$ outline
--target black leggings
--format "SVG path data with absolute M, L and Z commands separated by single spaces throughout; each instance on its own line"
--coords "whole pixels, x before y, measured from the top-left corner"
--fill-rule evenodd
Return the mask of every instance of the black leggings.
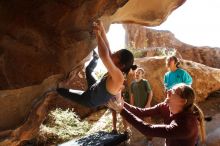
M 85 106 L 91 107 L 92 106 L 89 99 L 90 95 L 90 93 L 86 91 L 76 90 L 69 89 L 63 88 L 57 88 L 57 92 L 62 96 L 69 99 L 74 101 Z M 97 58 L 93 57 L 93 58 L 90 62 L 86 68 L 86 78 L 88 86 L 89 89 L 95 82 L 96 84 L 96 80 L 95 78 L 92 74 L 92 73 L 94 70 L 94 69 L 97 65 Z

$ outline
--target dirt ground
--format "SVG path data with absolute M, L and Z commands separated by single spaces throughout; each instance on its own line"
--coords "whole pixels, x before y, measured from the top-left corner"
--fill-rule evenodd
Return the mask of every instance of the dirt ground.
M 220 127 L 219 125 L 220 121 L 220 91 L 218 91 L 214 93 L 208 97 L 205 101 L 198 104 L 203 111 L 205 116 L 211 116 L 212 118 L 213 119 L 209 122 L 206 122 L 206 130 L 207 134 L 208 134 L 214 130 L 215 129 Z

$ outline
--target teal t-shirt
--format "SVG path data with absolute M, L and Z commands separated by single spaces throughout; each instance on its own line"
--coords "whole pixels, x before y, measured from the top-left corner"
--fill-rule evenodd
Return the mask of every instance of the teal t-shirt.
M 144 79 L 142 79 L 138 82 L 136 81 L 132 82 L 131 87 L 131 93 L 133 94 L 134 98 L 134 105 L 138 107 L 144 108 L 147 102 L 148 98 L 148 94 L 150 93 L 151 89 L 150 85 L 148 81 Z
M 169 90 L 170 89 L 175 85 L 179 83 L 184 83 L 188 85 L 191 85 L 192 83 L 192 77 L 187 73 L 188 72 L 180 68 L 177 69 L 177 70 L 173 72 L 171 71 L 167 72 L 164 76 L 164 85 L 166 90 Z

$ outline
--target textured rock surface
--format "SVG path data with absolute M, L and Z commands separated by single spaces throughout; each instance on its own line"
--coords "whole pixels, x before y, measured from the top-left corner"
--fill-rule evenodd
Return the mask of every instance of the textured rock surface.
M 148 25 L 160 25 L 172 11 L 185 2 L 185 0 L 165 0 L 162 2 L 159 0 L 152 0 L 148 1 L 142 0 L 75 0 L 55 0 L 51 1 L 37 0 L 8 0 L 6 1 L 0 1 L 0 64 L 0 112 L 0 125 L 1 131 L 0 135 L 7 129 L 13 129 L 26 121 L 31 110 L 43 97 L 45 92 L 56 87 L 61 80 L 63 80 L 66 75 L 77 67 L 85 62 L 84 58 L 86 58 L 91 50 L 96 46 L 95 38 L 92 32 L 92 22 L 98 19 L 102 19 L 107 30 L 111 23 L 118 22 L 131 22 Z M 10 135 L 15 137 L 18 142 L 24 140 L 14 135 Z M 31 135 L 24 135 L 25 138 L 31 138 Z M 39 129 L 33 125 L 36 131 Z M 39 108 L 35 111 L 41 111 Z M 18 132 L 22 135 L 22 131 Z M 47 103 L 45 106 L 49 106 Z M 41 121 L 42 119 L 37 120 Z
M 192 86 L 195 90 L 197 99 L 197 101 L 204 101 L 205 97 L 206 99 L 208 95 L 209 94 L 220 89 L 220 69 L 213 68 L 194 62 L 190 61 L 182 60 L 181 65 L 182 68 L 187 70 L 193 78 L 193 82 Z M 165 66 L 165 57 L 146 57 L 144 58 L 136 59 L 136 63 L 140 66 L 144 68 L 145 72 L 145 78 L 148 79 L 152 87 L 155 100 L 159 101 L 163 100 L 164 94 L 163 79 L 164 75 L 167 70 Z
M 31 92 L 25 92 L 26 94 L 22 93 L 19 89 L 15 89 L 19 91 L 15 93 L 8 97 L 3 99 L 6 101 L 6 104 L 12 103 L 12 111 L 16 113 L 13 115 L 7 115 L 7 107 L 5 107 L 1 111 L 2 118 L 7 117 L 8 123 L 2 123 L 6 120 L 1 120 L 1 124 L 6 126 L 1 127 L 0 137 L 5 139 L 0 142 L 0 146 L 12 146 L 21 145 L 26 140 L 32 139 L 33 137 L 37 136 L 41 123 L 44 121 L 50 110 L 52 110 L 57 107 L 65 109 L 70 108 L 70 109 L 74 108 L 74 111 L 82 118 L 89 115 L 96 110 L 83 106 L 57 95 L 57 93 L 52 91 L 48 92 L 44 92 L 46 88 L 47 90 L 47 86 L 52 84 L 58 77 L 62 77 L 61 75 L 57 75 L 46 80 L 40 85 L 36 87 L 34 92 L 29 88 L 25 89 Z M 65 80 L 59 82 L 59 86 L 71 88 L 84 90 L 86 88 L 86 84 L 84 74 L 81 67 L 79 66 L 67 76 Z M 28 100 L 26 99 L 29 94 L 33 95 L 37 94 L 38 99 L 32 99 Z M 19 121 L 19 126 L 12 127 L 14 121 L 9 120 L 12 119 Z M 25 114 L 29 115 L 25 120 L 21 117 L 26 115 Z M 11 100 L 12 96 L 17 100 Z M 28 109 L 24 112 L 22 112 L 22 109 Z M 23 103 L 28 103 L 31 105 L 26 105 Z M 5 106 L 4 102 L 1 103 Z M 40 87 L 46 87 L 42 89 Z M 14 91 L 13 89 L 8 91 Z M 27 110 L 31 108 L 31 111 Z
M 209 123 L 207 123 L 209 127 L 208 131 L 207 140 L 207 145 L 210 146 L 216 146 L 220 144 L 220 128 L 219 124 L 220 120 L 220 114 L 217 114 L 213 117 L 213 121 Z
M 152 56 L 156 56 L 158 55 L 158 51 L 162 49 L 163 48 L 175 48 L 177 51 L 179 56 L 186 60 L 190 60 L 213 67 L 218 68 L 220 68 L 220 48 L 208 47 L 209 46 L 198 47 L 194 46 L 184 43 L 179 40 L 169 31 L 156 30 L 144 27 L 140 25 L 128 24 L 124 24 L 124 27 L 126 31 L 126 43 L 128 44 L 132 42 L 133 42 L 133 47 L 139 49 L 144 49 L 144 55 L 149 57 Z
M 92 23 L 97 19 L 102 19 L 107 29 L 111 23 L 118 22 L 132 22 L 150 25 L 158 25 L 164 21 L 171 11 L 180 5 L 186 0 L 177 0 L 173 1 L 169 0 L 165 0 L 162 2 L 158 0 L 152 0 L 148 1 L 142 0 L 130 0 L 129 2 L 126 0 L 91 0 L 93 1 L 86 0 L 64 1 L 58 0 L 46 2 L 42 0 L 37 1 L 19 0 L 0 1 L 0 18 L 1 22 L 0 27 L 0 49 L 0 80 L 1 82 L 0 89 L 11 89 L 29 86 L 41 83 L 45 78 L 58 73 L 66 73 L 82 61 L 96 45 L 94 35 L 92 35 Z
M 143 0 L 129 0 L 122 8 L 118 9 L 118 11 L 111 17 L 113 22 L 132 22 L 138 24 L 142 24 L 148 26 L 155 26 L 165 21 L 167 17 L 172 11 L 185 2 L 185 0 L 166 0 L 162 1 L 158 0 L 147 0 L 149 1 Z

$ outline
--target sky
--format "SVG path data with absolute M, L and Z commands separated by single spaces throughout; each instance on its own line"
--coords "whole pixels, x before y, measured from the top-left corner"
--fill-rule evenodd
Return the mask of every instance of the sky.
M 174 34 L 176 38 L 185 43 L 196 46 L 201 46 L 220 47 L 220 0 L 187 0 L 184 4 L 172 12 L 168 17 L 166 21 L 159 26 L 150 28 L 161 30 L 169 30 Z M 112 52 L 125 47 L 125 31 L 121 24 L 112 24 L 107 34 L 107 36 Z M 102 65 L 95 70 L 102 70 Z M 101 62 L 99 59 L 99 65 Z
M 188 44 L 196 46 L 201 46 L 220 47 L 220 0 L 187 0 L 184 4 L 172 12 L 168 17 L 166 21 L 159 26 L 150 28 L 161 30 L 168 30 L 174 33 L 175 37 L 181 41 Z M 124 36 L 125 32 L 123 28 L 120 24 L 112 24 L 107 35 L 108 39 L 110 43 L 111 49 L 115 50 L 116 49 L 124 48 Z
M 168 30 L 175 34 L 175 37 L 181 41 L 192 45 L 199 46 L 204 46 L 219 47 L 220 49 L 220 36 L 219 38 L 220 32 L 220 0 L 187 0 L 184 4 L 171 13 L 171 14 L 164 23 L 157 27 L 152 27 L 155 29 L 164 30 Z
M 109 43 L 112 53 L 120 49 L 125 48 L 125 31 L 122 25 L 120 24 L 112 24 L 109 29 L 109 30 L 107 34 L 107 38 L 109 42 Z M 107 71 L 103 64 L 101 60 L 99 58 L 98 63 L 98 64 L 96 68 L 95 69 L 96 72 L 105 72 Z M 96 51 L 97 53 L 97 48 L 95 49 Z M 87 65 L 88 61 L 86 64 Z

